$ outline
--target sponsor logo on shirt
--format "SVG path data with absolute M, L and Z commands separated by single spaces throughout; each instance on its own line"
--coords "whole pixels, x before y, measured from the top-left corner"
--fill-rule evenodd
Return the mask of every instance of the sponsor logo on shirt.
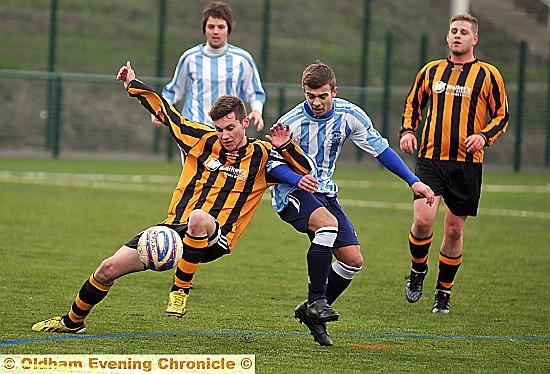
M 224 166 L 218 159 L 214 158 L 208 158 L 204 163 L 205 168 L 212 172 L 217 171 L 221 172 L 226 173 L 227 177 L 235 178 L 236 179 L 242 181 L 246 180 L 247 174 L 247 170 L 237 168 L 233 166 Z
M 441 81 L 436 81 L 433 85 L 433 91 L 437 94 L 445 93 L 445 95 L 453 96 L 466 97 L 471 97 L 472 88 L 466 86 L 454 85 Z

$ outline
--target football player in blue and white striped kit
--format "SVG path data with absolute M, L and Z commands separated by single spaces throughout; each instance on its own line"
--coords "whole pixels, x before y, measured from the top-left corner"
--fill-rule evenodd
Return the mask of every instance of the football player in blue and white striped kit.
M 337 200 L 338 187 L 333 179 L 336 162 L 346 140 L 350 139 L 362 150 L 377 158 L 382 165 L 405 181 L 415 194 L 426 198 L 428 204 L 433 204 L 434 192 L 409 170 L 405 163 L 389 146 L 388 142 L 373 126 L 369 117 L 360 107 L 336 96 L 337 91 L 335 74 L 329 66 L 318 61 L 306 68 L 302 76 L 302 86 L 306 100 L 295 107 L 281 117 L 277 123 L 290 127 L 291 136 L 312 160 L 315 168 L 312 172 L 318 183 L 312 184 L 308 192 L 287 184 L 280 184 L 271 188 L 273 207 L 283 220 L 293 226 L 297 231 L 307 233 L 311 241 L 307 255 L 308 273 L 308 299 L 296 307 L 295 317 L 309 328 L 316 342 L 322 345 L 333 345 L 326 329 L 326 322 L 338 320 L 339 315 L 331 306 L 349 285 L 353 277 L 361 270 L 363 263 L 359 242 L 352 224 Z M 337 259 L 332 263 L 332 254 Z
M 208 112 L 217 98 L 223 95 L 230 95 L 238 97 L 250 105 L 249 118 L 259 131 L 263 129 L 262 112 L 266 97 L 255 62 L 250 53 L 243 49 L 228 43 L 228 37 L 231 32 L 233 24 L 233 17 L 232 10 L 229 5 L 223 2 L 212 2 L 204 8 L 202 18 L 203 33 L 206 37 L 206 42 L 189 49 L 182 54 L 177 64 L 173 78 L 163 89 L 162 95 L 170 104 L 175 104 L 184 99 L 184 104 L 181 112 L 184 117 L 192 121 L 214 126 Z M 161 123 L 152 115 L 152 122 L 160 127 Z

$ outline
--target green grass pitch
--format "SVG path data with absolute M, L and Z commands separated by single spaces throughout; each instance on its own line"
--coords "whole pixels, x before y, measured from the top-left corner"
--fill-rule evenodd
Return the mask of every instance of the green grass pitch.
M 384 169 L 341 168 L 336 177 L 341 186 L 340 200 L 354 223 L 362 245 L 366 265 L 343 296 L 333 305 L 341 314 L 340 321 L 327 325 L 336 345 L 330 348 L 318 346 L 293 316 L 293 309 L 306 295 L 306 249 L 309 241 L 278 218 L 266 198 L 232 254 L 200 268 L 196 277 L 196 288 L 191 291 L 188 315 L 180 320 L 163 316 L 173 271 L 158 273 L 149 271 L 120 278 L 105 300 L 94 309 L 87 321 L 88 331 L 82 339 L 67 339 L 71 336 L 31 332 L 32 323 L 67 312 L 78 289 L 100 262 L 138 231 L 163 220 L 180 168 L 178 163 L 43 160 L 0 158 L 1 303 L 0 354 L 255 354 L 257 373 L 316 372 L 322 373 L 401 372 L 550 372 L 550 175 L 485 172 L 479 217 L 467 220 L 464 257 L 453 292 L 451 315 L 430 314 L 437 267 L 437 253 L 441 237 L 442 219 L 437 220 L 423 300 L 411 306 L 404 299 L 404 278 L 409 268 L 407 237 L 412 215 L 408 186 Z

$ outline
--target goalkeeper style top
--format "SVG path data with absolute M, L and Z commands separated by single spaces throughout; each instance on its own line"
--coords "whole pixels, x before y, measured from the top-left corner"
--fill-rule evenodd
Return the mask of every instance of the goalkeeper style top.
M 471 134 L 480 134 L 486 139 L 486 146 L 490 146 L 496 139 L 506 131 L 509 117 L 507 97 L 503 79 L 496 67 L 477 59 L 471 62 L 462 64 L 453 63 L 450 59 L 442 59 L 427 63 L 418 73 L 406 100 L 402 121 L 400 136 L 408 132 L 415 132 L 422 121 L 422 111 L 429 104 L 417 157 L 438 160 L 451 160 L 465 162 L 483 163 L 484 149 L 473 154 L 467 153 L 464 141 Z
M 300 148 L 291 140 L 276 150 L 270 142 L 248 138 L 247 143 L 236 151 L 230 152 L 223 147 L 215 130 L 207 125 L 190 121 L 180 114 L 171 104 L 145 84 L 135 79 L 127 87 L 129 95 L 138 98 L 142 105 L 146 108 L 168 127 L 172 135 L 186 156 L 181 175 L 172 197 L 165 224 L 185 224 L 192 210 L 199 209 L 207 212 L 217 220 L 223 234 L 228 238 L 228 246 L 232 250 L 244 230 L 252 218 L 259 205 L 264 192 L 271 185 L 277 183 L 276 179 L 269 174 L 270 170 L 285 162 L 296 172 L 303 175 L 307 174 L 311 169 L 309 162 Z
M 333 179 L 336 162 L 342 150 L 344 143 L 349 137 L 359 148 L 375 157 L 377 157 L 389 147 L 388 141 L 375 129 L 369 116 L 358 106 L 346 100 L 334 97 L 332 109 L 321 117 L 315 116 L 311 110 L 307 101 L 302 102 L 280 118 L 278 122 L 289 126 L 292 138 L 308 156 L 312 161 L 315 167 L 311 174 L 319 181 L 319 192 L 332 197 L 337 195 L 338 187 Z M 286 184 L 280 184 L 270 188 L 273 208 L 278 212 L 282 211 L 288 204 L 288 195 L 297 188 Z
M 163 89 L 162 95 L 170 104 L 175 104 L 185 97 L 182 113 L 185 118 L 191 121 L 207 124 L 213 127 L 213 123 L 208 113 L 217 98 L 223 95 L 230 95 L 238 97 L 249 104 L 251 109 L 262 113 L 263 107 L 266 97 L 255 62 L 250 54 L 245 50 L 230 44 L 220 49 L 214 49 L 203 43 L 184 52 L 178 61 L 173 78 Z

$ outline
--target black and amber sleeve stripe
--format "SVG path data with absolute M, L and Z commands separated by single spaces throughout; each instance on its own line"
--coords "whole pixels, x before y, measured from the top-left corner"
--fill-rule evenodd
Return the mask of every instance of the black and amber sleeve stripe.
M 440 63 L 442 61 L 440 60 L 427 63 L 418 73 L 406 99 L 405 109 L 402 118 L 402 125 L 399 134 L 401 136 L 407 132 L 414 133 L 422 121 L 422 112 L 429 100 L 430 96 L 430 77 L 433 67 Z
M 173 105 L 169 103 L 149 86 L 138 80 L 132 80 L 127 89 L 130 96 L 137 98 L 144 107 L 165 125 L 169 127 L 171 133 L 180 147 L 187 153 L 198 141 L 205 133 L 214 131 L 210 126 L 196 122 L 193 122 L 186 119 L 175 109 Z
M 307 157 L 301 148 L 291 139 L 284 144 L 276 149 L 283 157 L 293 170 L 302 175 L 306 175 L 313 169 Z
M 491 120 L 483 129 L 480 133 L 486 138 L 486 145 L 488 146 L 492 145 L 497 138 L 505 132 L 507 127 L 509 118 L 508 101 L 505 89 L 503 77 L 495 67 L 485 62 L 480 62 L 483 67 L 488 70 L 488 80 L 490 83 L 487 89 L 490 93 L 488 103 L 488 110 Z

